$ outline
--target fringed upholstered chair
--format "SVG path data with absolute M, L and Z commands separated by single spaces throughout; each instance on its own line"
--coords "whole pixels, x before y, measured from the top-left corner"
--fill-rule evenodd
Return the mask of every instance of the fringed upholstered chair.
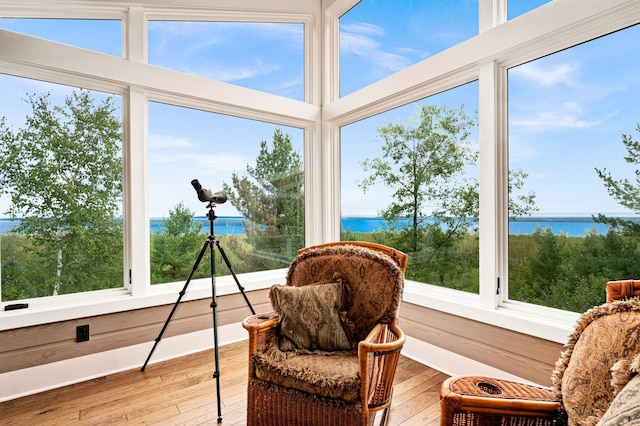
M 301 249 L 291 265 L 286 276 L 286 285 L 274 285 L 269 292 L 275 313 L 251 316 L 242 322 L 249 334 L 249 364 L 247 425 L 289 426 L 294 425 L 370 425 L 378 414 L 384 424 L 391 402 L 393 380 L 405 336 L 397 324 L 398 309 L 402 296 L 407 255 L 384 245 L 355 242 L 338 242 Z
M 555 367 L 551 380 L 552 387 L 539 387 L 511 381 L 479 376 L 454 376 L 443 382 L 441 389 L 441 425 L 488 426 L 496 425 L 527 426 L 562 425 L 577 426 L 603 426 L 640 424 L 640 337 L 640 299 L 632 296 L 634 285 L 617 281 L 607 284 L 607 303 L 590 309 L 581 316 Z M 629 292 L 620 291 L 621 286 L 630 288 Z M 623 296 L 623 300 L 613 300 L 619 296 Z

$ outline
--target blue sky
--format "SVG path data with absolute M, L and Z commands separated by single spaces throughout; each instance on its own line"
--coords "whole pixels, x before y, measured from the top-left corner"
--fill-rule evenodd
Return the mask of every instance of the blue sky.
M 509 70 L 509 165 L 528 172 L 527 188 L 538 195 L 539 214 L 589 214 L 599 212 L 622 213 L 595 174 L 595 167 L 611 169 L 616 177 L 632 177 L 633 170 L 622 160 L 624 153 L 620 133 L 629 133 L 640 139 L 635 129 L 640 119 L 640 78 L 637 73 L 640 63 L 640 28 L 631 28 L 621 32 Z M 234 171 L 244 174 L 247 164 L 253 164 L 261 140 L 270 141 L 275 127 L 291 135 L 297 150 L 302 153 L 302 130 L 159 104 L 149 104 L 151 217 L 164 217 L 179 202 L 183 202 L 198 215 L 205 214 L 204 205 L 198 201 L 189 181 L 197 177 L 206 188 L 219 191 Z M 303 99 L 302 64 L 302 24 L 257 24 L 152 22 L 149 26 L 149 63 L 299 100 Z M 477 0 L 435 1 L 364 0 L 341 18 L 341 94 L 347 94 L 415 63 L 477 34 Z M 373 216 L 389 201 L 388 191 L 380 187 L 364 195 L 355 183 L 364 178 L 359 162 L 379 151 L 379 144 L 375 129 L 385 122 L 406 123 L 415 112 L 415 105 L 408 105 L 342 128 L 343 148 L 343 215 Z M 114 55 L 121 55 L 120 21 L 0 20 L 0 27 Z M 14 77 L 0 77 L 0 111 L 16 128 L 22 125 L 28 107 L 21 100 L 25 94 L 52 90 L 59 100 L 72 89 Z M 470 116 L 477 110 L 477 82 L 419 101 L 456 106 L 464 103 Z M 547 1 L 510 1 L 510 18 Z M 238 214 L 228 202 L 217 207 L 218 216 Z M 7 201 L 0 200 L 0 209 Z
M 509 71 L 510 164 L 529 172 L 531 184 L 538 194 L 538 202 L 550 213 L 581 211 L 594 212 L 620 212 L 622 208 L 612 201 L 595 172 L 595 168 L 610 170 L 615 178 L 633 178 L 634 168 L 623 160 L 626 153 L 620 134 L 631 134 L 636 140 L 640 140 L 640 134 L 634 130 L 640 121 L 640 106 L 636 100 L 640 95 L 640 76 L 637 71 L 640 61 L 640 25 L 566 50 L 518 67 Z

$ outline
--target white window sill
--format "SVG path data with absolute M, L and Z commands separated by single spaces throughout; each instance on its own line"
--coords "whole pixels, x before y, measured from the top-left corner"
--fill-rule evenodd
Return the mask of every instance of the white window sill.
M 405 286 L 404 301 L 418 305 L 560 343 L 565 343 L 579 316 L 577 313 L 569 312 L 516 302 L 508 302 L 496 309 L 481 307 L 479 295 L 457 291 L 417 282 L 407 281 Z M 84 293 L 28 300 L 29 308 L 11 311 L 0 311 L 0 330 L 4 330 L 144 308 L 175 303 L 184 286 L 184 282 L 150 286 L 144 295 L 136 296 L 122 289 L 106 290 Z M 246 292 L 267 288 L 276 283 L 285 283 L 286 269 L 238 274 L 238 280 Z M 212 294 L 210 277 L 191 281 L 181 301 L 210 298 Z M 232 276 L 216 277 L 216 297 L 240 292 Z M 7 305 L 18 302 L 6 302 L 1 305 Z
M 4 330 L 106 314 L 175 303 L 179 296 L 180 291 L 184 288 L 185 282 L 155 285 L 146 289 L 145 294 L 138 295 L 134 292 L 130 293 L 124 289 L 104 290 L 19 301 L 5 302 L 1 304 L 0 319 L 0 330 Z M 285 283 L 286 269 L 266 271 L 236 275 L 245 292 L 269 287 L 276 283 Z M 188 286 L 181 302 L 212 297 L 211 277 L 191 281 Z M 238 286 L 232 276 L 216 277 L 215 283 L 216 297 L 239 292 Z M 29 303 L 29 308 L 9 311 L 4 311 L 4 306 L 20 302 Z

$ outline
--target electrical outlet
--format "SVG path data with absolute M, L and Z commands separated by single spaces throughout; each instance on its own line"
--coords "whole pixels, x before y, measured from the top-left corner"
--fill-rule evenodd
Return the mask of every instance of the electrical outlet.
M 90 332 L 89 325 L 84 325 L 80 326 L 77 326 L 76 333 L 76 340 L 78 343 L 81 342 L 89 341 L 90 339 Z

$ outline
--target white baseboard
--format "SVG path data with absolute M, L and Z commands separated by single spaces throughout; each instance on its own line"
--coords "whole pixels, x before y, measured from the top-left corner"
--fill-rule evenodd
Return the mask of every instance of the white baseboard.
M 119 372 L 142 367 L 153 346 L 154 341 L 71 359 L 0 374 L 0 402 L 6 401 Z M 449 375 L 482 375 L 526 382 L 526 380 L 408 336 L 402 354 L 423 364 Z M 197 332 L 162 339 L 155 350 L 147 368 L 158 362 L 213 348 L 213 330 L 204 330 Z M 218 327 L 218 341 L 221 346 L 246 339 L 246 332 L 239 323 Z
M 49 363 L 6 373 L 0 374 L 0 402 L 5 401 L 80 382 L 127 370 L 141 368 L 152 349 L 155 340 L 147 343 L 130 346 L 57 362 Z M 210 329 L 173 337 L 163 338 L 158 344 L 148 364 L 147 368 L 158 362 L 213 348 L 214 344 L 213 330 Z M 218 342 L 220 346 L 247 339 L 247 331 L 242 328 L 241 322 L 218 327 Z

